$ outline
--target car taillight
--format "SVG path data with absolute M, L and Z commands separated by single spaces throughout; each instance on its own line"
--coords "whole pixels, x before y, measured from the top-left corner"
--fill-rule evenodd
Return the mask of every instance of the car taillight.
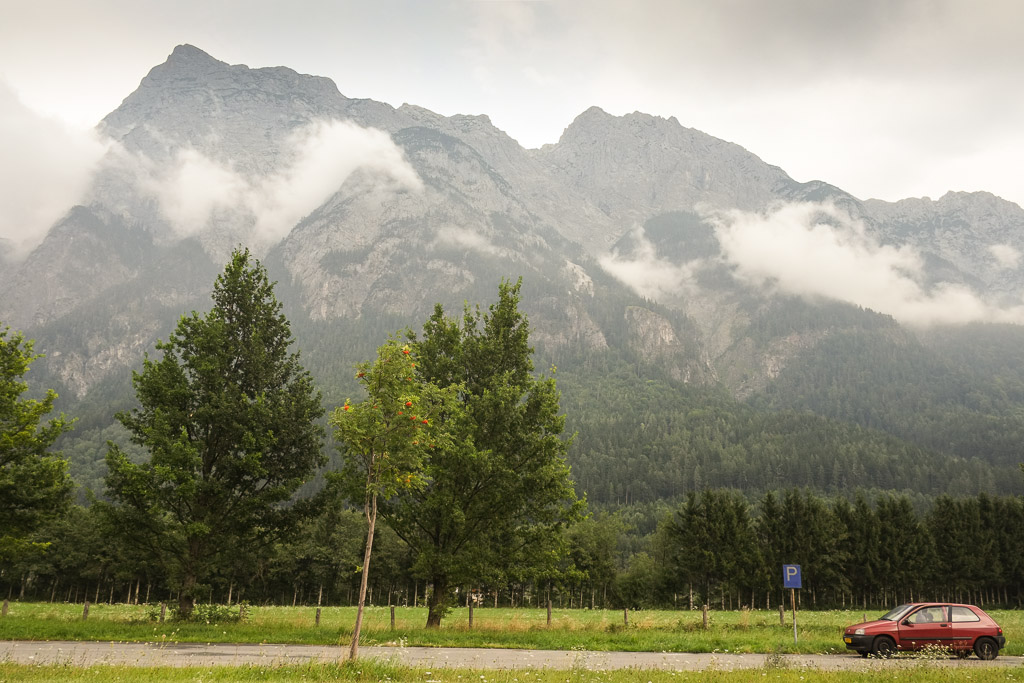
M 997 626 L 997 635 L 1003 635 L 1003 630 L 1002 628 Z

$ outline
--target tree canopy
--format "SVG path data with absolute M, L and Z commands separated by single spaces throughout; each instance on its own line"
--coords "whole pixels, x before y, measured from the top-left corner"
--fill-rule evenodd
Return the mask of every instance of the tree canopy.
M 144 361 L 142 373 L 133 373 L 133 381 L 140 407 L 117 415 L 134 442 L 149 451 L 149 461 L 135 463 L 113 442 L 107 455 L 107 490 L 116 504 L 112 510 L 141 543 L 159 556 L 180 590 L 179 609 L 187 617 L 193 608 L 197 587 L 221 563 L 267 544 L 299 515 L 297 507 L 285 505 L 297 490 L 325 461 L 322 451 L 323 429 L 315 421 L 323 415 L 319 393 L 291 347 L 291 331 L 262 265 L 245 251 L 236 251 L 214 285 L 212 309 L 208 313 L 183 316 L 167 341 L 156 344 L 163 357 Z
M 415 358 L 409 346 L 391 339 L 378 349 L 376 361 L 358 364 L 356 376 L 367 396 L 357 404 L 348 400 L 332 413 L 330 420 L 342 448 L 344 463 L 340 479 L 352 502 L 363 507 L 367 523 L 367 533 L 362 565 L 357 614 L 350 649 L 350 658 L 356 658 L 365 602 L 379 500 L 386 500 L 424 486 L 424 464 L 432 451 L 450 448 L 446 434 L 437 428 L 437 416 L 444 415 L 451 424 L 459 407 L 454 400 L 456 386 L 443 391 L 418 379 Z
M 491 580 L 555 571 L 561 549 L 561 527 L 578 516 L 581 506 L 576 497 L 565 457 L 569 441 L 562 438 L 565 418 L 559 414 L 559 397 L 554 378 L 534 378 L 528 322 L 518 308 L 520 285 L 502 281 L 498 289 L 498 300 L 484 313 L 466 306 L 461 321 L 447 317 L 440 304 L 425 324 L 422 340 L 409 335 L 419 361 L 420 378 L 441 388 L 459 387 L 460 412 L 440 416 L 452 441 L 431 451 L 424 467 L 425 486 L 382 504 L 382 511 L 389 525 L 412 547 L 416 570 L 433 584 L 427 626 L 438 626 L 456 587 L 472 581 Z
M 55 440 L 73 425 L 62 414 L 43 423 L 44 417 L 52 411 L 57 395 L 53 390 L 47 390 L 41 400 L 21 397 L 29 386 L 23 379 L 32 362 L 41 356 L 33 354 L 33 342 L 4 326 L 0 331 L 0 567 L 27 552 L 44 547 L 30 540 L 30 534 L 48 517 L 64 508 L 69 501 L 72 484 L 67 472 L 67 463 L 60 455 L 49 451 Z

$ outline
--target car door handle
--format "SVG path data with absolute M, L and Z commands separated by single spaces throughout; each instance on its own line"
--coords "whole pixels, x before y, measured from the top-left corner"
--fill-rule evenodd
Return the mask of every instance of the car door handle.
M 939 625 L 941 626 L 939 627 L 947 628 L 951 625 L 944 623 Z

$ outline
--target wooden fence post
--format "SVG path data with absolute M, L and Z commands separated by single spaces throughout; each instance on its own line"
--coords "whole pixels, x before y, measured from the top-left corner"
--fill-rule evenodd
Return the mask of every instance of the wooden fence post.
M 10 600 L 6 599 L 3 601 L 2 610 L 2 615 L 0 615 L 1 616 L 6 617 L 8 613 L 9 607 L 9 601 Z
M 628 626 L 628 607 L 624 607 L 624 626 Z
M 550 593 L 548 593 L 547 602 L 546 609 L 547 607 L 547 626 L 550 627 L 552 620 L 552 604 L 550 596 Z
M 88 600 L 86 600 L 84 604 L 82 619 L 83 621 L 87 620 L 90 606 Z
M 709 625 L 709 606 L 705 603 L 702 608 L 702 619 L 703 629 L 708 629 Z
M 474 615 L 474 601 L 471 597 L 469 600 L 468 613 L 468 626 L 471 631 L 473 627 Z
M 780 626 L 785 626 L 784 601 L 780 601 L 779 608 Z
M 318 628 L 320 626 L 321 614 L 321 607 L 318 606 L 316 609 L 315 618 L 315 624 Z
M 391 630 L 395 630 L 396 626 L 395 610 L 395 606 L 391 604 L 390 609 L 390 626 Z
M 162 602 L 161 603 L 161 607 L 159 621 L 161 623 L 163 623 L 165 619 L 166 611 L 166 603 Z

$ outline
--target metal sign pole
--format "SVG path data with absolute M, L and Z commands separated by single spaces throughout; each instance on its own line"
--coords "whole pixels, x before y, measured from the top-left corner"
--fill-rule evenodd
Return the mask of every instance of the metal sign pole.
M 800 569 L 800 565 L 783 565 L 783 582 L 784 588 L 789 588 L 791 591 L 791 603 L 793 618 L 794 644 L 797 645 L 797 623 L 795 591 L 798 588 L 802 588 L 802 579 Z
M 793 616 L 793 622 L 794 644 L 797 645 L 797 623 L 795 595 L 795 589 L 791 589 L 791 601 Z

